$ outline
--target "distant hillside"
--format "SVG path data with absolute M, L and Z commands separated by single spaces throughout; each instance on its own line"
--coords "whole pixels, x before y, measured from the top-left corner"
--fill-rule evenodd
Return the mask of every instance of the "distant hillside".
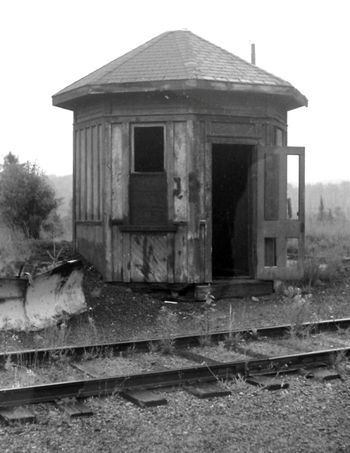
M 338 183 L 330 183 L 324 184 L 320 183 L 306 186 L 306 211 L 310 213 L 317 212 L 320 204 L 320 199 L 322 195 L 325 208 L 335 210 L 338 206 L 342 209 L 346 216 L 350 219 L 350 181 Z
M 332 212 L 339 211 L 339 208 L 349 220 L 350 218 L 350 181 L 346 181 L 339 183 L 325 183 L 307 184 L 305 190 L 305 208 L 307 216 L 317 214 L 320 204 L 320 200 L 322 196 L 325 211 L 332 210 Z M 289 194 L 292 199 L 292 204 L 295 205 L 297 197 L 297 188 L 289 186 Z

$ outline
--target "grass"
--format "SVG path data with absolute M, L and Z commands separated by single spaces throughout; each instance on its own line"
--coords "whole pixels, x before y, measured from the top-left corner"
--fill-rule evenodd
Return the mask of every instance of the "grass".
M 159 344 L 159 351 L 163 354 L 171 354 L 174 349 L 174 338 L 176 334 L 177 330 L 178 320 L 177 314 L 172 311 L 166 307 L 162 307 L 159 312 L 157 320 L 159 335 L 161 336 L 161 340 Z M 151 343 L 150 346 L 151 352 L 155 352 L 154 347 L 156 346 Z
M 206 294 L 204 302 L 202 306 L 202 313 L 198 314 L 195 320 L 195 323 L 200 332 L 201 336 L 199 341 L 201 346 L 209 346 L 211 343 L 212 321 L 212 313 L 215 312 L 215 297 L 212 295 L 210 289 Z
M 344 270 L 342 258 L 350 256 L 350 221 L 346 219 L 341 219 L 330 221 L 320 221 L 309 216 L 306 223 L 305 260 L 305 274 L 303 282 L 310 288 L 315 285 L 322 283 L 330 283 L 335 282 L 342 278 Z

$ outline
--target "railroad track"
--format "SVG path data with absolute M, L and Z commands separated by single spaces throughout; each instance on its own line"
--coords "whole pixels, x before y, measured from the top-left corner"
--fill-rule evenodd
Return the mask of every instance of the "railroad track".
M 89 361 L 85 357 L 99 357 L 100 363 L 107 358 L 111 360 L 145 354 L 150 350 L 161 349 L 169 339 L 138 340 L 130 342 L 106 343 L 90 345 L 10 352 L 0 354 L 0 364 L 4 373 L 10 367 L 30 370 L 34 365 L 39 368 L 48 362 L 52 363 L 63 358 L 67 366 L 84 375 L 85 378 L 0 389 L 0 413 L 6 420 L 19 419 L 33 419 L 32 411 L 13 409 L 30 404 L 65 401 L 65 407 L 71 415 L 86 415 L 91 413 L 87 406 L 81 404 L 82 399 L 94 396 L 105 396 L 117 393 L 141 406 L 152 406 L 166 403 L 163 390 L 176 387 L 180 387 L 199 397 L 209 397 L 229 394 L 221 382 L 241 376 L 249 383 L 272 389 L 283 388 L 287 385 L 277 377 L 289 373 L 315 374 L 324 379 L 332 379 L 340 375 L 330 368 L 340 359 L 350 356 L 350 339 L 346 329 L 350 329 L 350 318 L 313 323 L 306 323 L 298 327 L 298 331 L 308 332 L 308 340 L 312 339 L 312 344 L 318 341 L 317 335 L 322 335 L 322 343 L 329 341 L 331 346 L 323 350 L 296 352 L 291 349 L 288 354 L 269 353 L 261 354 L 261 347 L 272 344 L 285 350 L 284 338 L 289 339 L 294 326 L 286 325 L 240 331 L 224 331 L 211 333 L 203 339 L 203 335 L 179 336 L 171 338 L 171 353 L 168 357 L 179 357 L 187 361 L 188 365 L 174 368 L 143 372 L 119 373 L 102 377 L 84 368 Z M 224 349 L 234 357 L 245 357 L 238 360 L 223 360 L 218 352 Z M 203 347 L 204 340 L 210 339 L 214 356 L 208 353 L 208 346 Z M 332 332 L 330 336 L 323 336 Z

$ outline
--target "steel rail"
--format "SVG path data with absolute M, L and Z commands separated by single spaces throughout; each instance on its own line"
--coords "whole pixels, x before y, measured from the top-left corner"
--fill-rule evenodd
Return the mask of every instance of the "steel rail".
M 148 351 L 151 345 L 156 346 L 160 346 L 165 339 L 158 338 L 154 338 L 135 340 L 131 340 L 124 342 L 104 343 L 90 344 L 78 346 L 73 345 L 50 348 L 29 349 L 17 351 L 4 352 L 0 353 L 0 367 L 4 365 L 8 360 L 14 363 L 20 363 L 24 365 L 38 364 L 47 360 L 58 358 L 62 356 L 72 357 L 78 359 L 86 354 L 96 354 L 103 355 L 108 353 L 112 350 L 117 353 L 125 353 L 131 350 L 141 352 Z M 175 335 L 171 337 L 175 348 L 181 348 L 200 344 L 201 340 L 204 336 L 209 336 L 213 343 L 225 340 L 229 337 L 233 337 L 238 336 L 243 339 L 259 338 L 264 337 L 280 337 L 289 333 L 294 325 L 285 324 L 275 326 L 237 330 L 212 331 L 205 334 L 187 335 Z M 312 333 L 319 333 L 325 331 L 334 331 L 338 329 L 345 329 L 350 328 L 350 318 L 343 318 L 332 320 L 326 320 L 315 323 L 308 322 L 298 325 L 299 330 L 307 329 Z
M 282 356 L 265 359 L 230 362 L 203 366 L 189 367 L 158 372 L 148 372 L 141 374 L 135 374 L 85 380 L 78 380 L 9 389 L 0 389 L 0 408 L 55 401 L 64 398 L 86 398 L 94 396 L 105 396 L 118 393 L 126 390 L 153 389 L 175 387 L 202 382 L 211 382 L 220 379 L 230 379 L 238 375 L 245 376 L 294 372 L 302 368 L 311 368 L 316 366 L 333 364 L 337 355 L 350 356 L 350 348 L 343 348 Z

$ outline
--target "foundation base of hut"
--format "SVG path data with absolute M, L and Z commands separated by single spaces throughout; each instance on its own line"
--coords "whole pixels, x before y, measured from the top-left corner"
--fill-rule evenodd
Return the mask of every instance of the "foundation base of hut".
M 197 285 L 195 288 L 195 300 L 201 301 L 205 299 L 208 294 L 210 294 L 214 296 L 216 300 L 232 298 L 240 298 L 267 295 L 273 293 L 273 281 L 266 281 L 247 278 L 233 278 L 229 279 L 215 279 L 211 285 Z

